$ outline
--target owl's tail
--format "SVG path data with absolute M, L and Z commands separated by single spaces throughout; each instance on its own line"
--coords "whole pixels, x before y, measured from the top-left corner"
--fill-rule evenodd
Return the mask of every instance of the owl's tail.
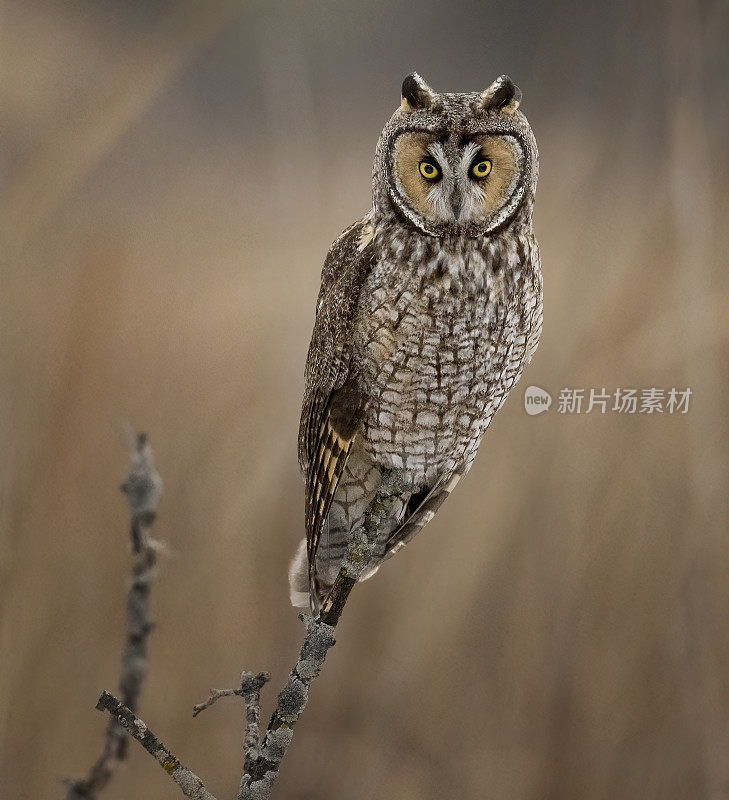
M 299 608 L 309 609 L 313 615 L 317 614 L 324 600 L 331 589 L 331 585 L 324 584 L 318 575 L 314 576 L 313 584 L 310 584 L 307 551 L 307 543 L 304 537 L 298 547 L 289 568 L 290 599 L 293 606 Z
M 315 574 L 312 583 L 310 580 L 307 551 L 307 542 L 303 537 L 290 564 L 288 572 L 291 602 L 294 607 L 311 610 L 312 615 L 316 616 L 333 586 L 333 583 L 326 583 L 320 574 Z M 359 580 L 363 581 L 368 579 L 377 572 L 381 563 L 381 558 L 380 562 L 369 568 L 360 575 Z
M 302 538 L 289 568 L 289 574 L 290 599 L 293 606 L 299 608 L 309 608 L 310 603 L 307 545 L 306 539 Z

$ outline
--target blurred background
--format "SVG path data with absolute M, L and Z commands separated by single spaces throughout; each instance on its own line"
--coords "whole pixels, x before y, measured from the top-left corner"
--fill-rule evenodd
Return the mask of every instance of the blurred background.
M 369 208 L 372 157 L 379 132 L 397 104 L 402 77 L 415 68 L 439 90 L 480 90 L 505 71 L 520 85 L 542 157 L 535 221 L 544 266 L 545 328 L 538 354 L 485 438 L 473 470 L 422 536 L 353 594 L 282 771 L 276 798 L 480 798 L 514 800 L 729 798 L 729 486 L 729 273 L 729 108 L 728 3 L 724 2 L 434 2 L 148 2 L 3 0 L 0 13 L 0 769 L 5 798 L 61 798 L 63 777 L 83 775 L 100 750 L 106 720 L 93 707 L 101 688 L 116 688 L 128 571 L 127 509 L 118 487 L 128 468 L 122 432 L 126 422 L 149 433 L 166 486 L 155 534 L 168 545 L 152 600 L 157 622 L 139 715 L 221 798 L 234 796 L 241 771 L 241 708 L 229 700 L 193 721 L 190 710 L 214 686 L 234 685 L 242 667 L 274 673 L 262 703 L 265 720 L 298 650 L 303 630 L 288 602 L 287 564 L 303 532 L 303 489 L 295 457 L 303 368 L 323 258 L 334 237 Z M 691 387 L 688 414 L 558 414 L 556 399 L 561 387 Z M 104 798 L 178 798 L 176 787 L 135 745 Z M 527 417 L 522 396 L 529 383 L 550 391 L 556 401 L 548 413 Z

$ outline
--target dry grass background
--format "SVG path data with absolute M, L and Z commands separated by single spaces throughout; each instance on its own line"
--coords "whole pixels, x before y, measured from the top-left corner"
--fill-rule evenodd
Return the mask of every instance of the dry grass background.
M 545 331 L 535 362 L 488 434 L 472 472 L 421 538 L 355 593 L 282 773 L 277 798 L 704 799 L 729 798 L 729 560 L 727 556 L 729 216 L 727 3 L 536 3 L 368 4 L 36 2 L 5 0 L 0 8 L 0 320 L 0 584 L 0 795 L 9 798 L 60 798 L 60 777 L 82 773 L 96 754 L 105 720 L 91 709 L 100 690 L 116 684 L 126 576 L 125 507 L 117 488 L 126 470 L 121 431 L 126 420 L 150 433 L 166 485 L 157 534 L 170 545 L 154 600 L 157 621 L 141 715 L 220 796 L 233 796 L 240 765 L 240 708 L 223 703 L 193 722 L 190 711 L 210 686 L 230 685 L 242 667 L 271 670 L 279 686 L 295 656 L 302 630 L 287 602 L 286 564 L 302 532 L 303 492 L 294 455 L 303 367 L 322 258 L 332 238 L 368 207 L 370 163 L 378 132 L 395 106 L 401 77 L 415 67 L 438 89 L 480 89 L 505 70 L 517 80 L 540 145 L 542 170 L 535 220 L 545 271 Z M 695 395 L 686 416 L 525 416 L 521 397 L 529 382 L 545 387 L 691 386 Z M 175 798 L 174 786 L 136 747 L 105 797 Z

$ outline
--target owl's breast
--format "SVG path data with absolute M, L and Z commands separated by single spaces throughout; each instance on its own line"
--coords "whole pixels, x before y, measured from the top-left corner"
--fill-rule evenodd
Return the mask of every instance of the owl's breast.
M 515 300 L 501 287 L 485 287 L 483 291 L 467 293 L 454 291 L 448 280 L 423 280 L 423 271 L 395 269 L 392 265 L 377 266 L 363 292 L 355 327 L 355 359 L 371 401 L 362 428 L 364 447 L 372 459 L 382 467 L 402 469 L 415 486 L 428 485 L 439 475 L 472 456 L 494 411 L 501 405 L 516 372 L 523 362 L 526 345 L 513 309 Z

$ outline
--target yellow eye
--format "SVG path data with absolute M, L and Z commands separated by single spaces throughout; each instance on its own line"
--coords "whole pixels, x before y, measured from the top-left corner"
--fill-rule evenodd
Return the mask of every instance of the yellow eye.
M 440 170 L 436 165 L 429 161 L 420 161 L 419 168 L 420 173 L 427 181 L 437 181 L 440 177 Z
M 472 175 L 477 179 L 482 179 L 488 176 L 492 168 L 492 163 L 489 159 L 484 159 L 473 164 L 471 168 Z

